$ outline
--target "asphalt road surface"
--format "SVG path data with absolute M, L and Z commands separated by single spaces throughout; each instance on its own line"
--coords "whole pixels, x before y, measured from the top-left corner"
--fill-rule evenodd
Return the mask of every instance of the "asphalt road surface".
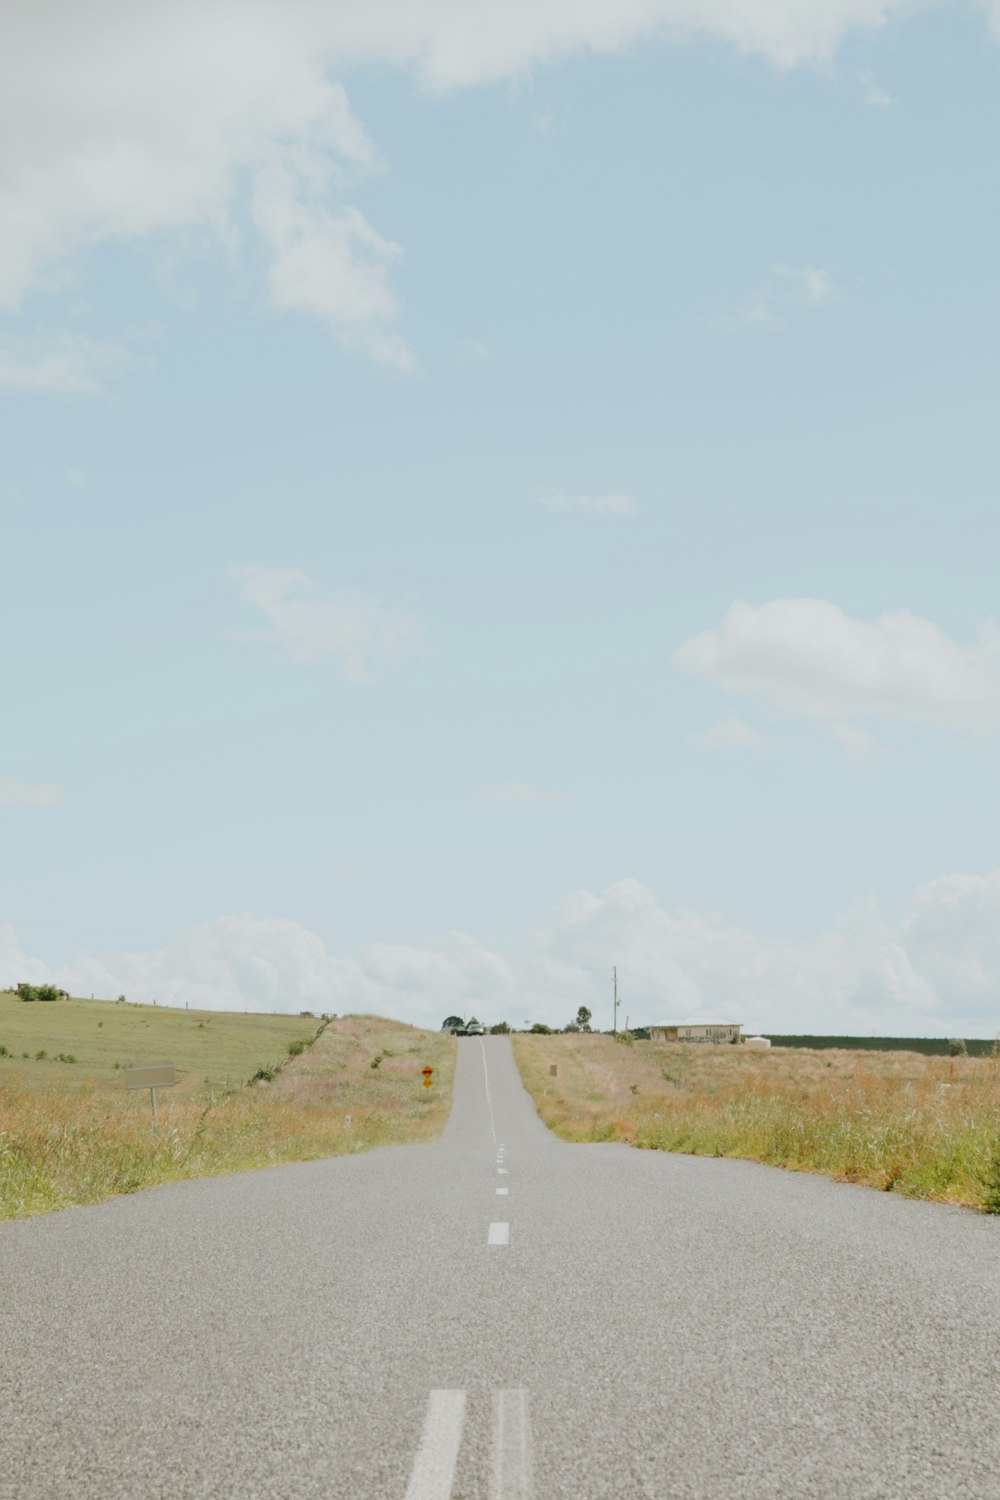
M 557 1142 L 538 1121 L 504 1038 L 462 1040 L 452 1117 L 441 1141 L 182 1185 L 0 1227 L 0 1496 L 5 1500 L 257 1500 L 448 1500 L 596 1500 L 600 1497 L 702 1497 L 706 1500 L 1000 1497 L 1000 1221 L 748 1164 Z

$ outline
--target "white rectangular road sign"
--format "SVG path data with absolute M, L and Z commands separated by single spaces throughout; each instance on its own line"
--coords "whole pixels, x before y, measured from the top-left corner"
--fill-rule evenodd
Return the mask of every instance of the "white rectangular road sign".
M 126 1089 L 155 1088 L 176 1085 L 175 1065 L 171 1062 L 151 1063 L 127 1065 L 124 1070 Z

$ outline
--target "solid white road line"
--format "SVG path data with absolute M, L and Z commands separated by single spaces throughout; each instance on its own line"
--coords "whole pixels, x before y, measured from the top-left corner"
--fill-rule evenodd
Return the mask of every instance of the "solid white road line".
M 421 1440 L 404 1500 L 450 1500 L 465 1413 L 466 1396 L 463 1390 L 437 1390 L 431 1392 Z
M 485 1046 L 482 1037 L 480 1043 L 484 1074 L 484 1083 L 492 1137 L 495 1146 L 497 1143 L 497 1139 L 489 1083 Z
M 505 1222 L 494 1222 L 489 1224 L 488 1245 L 501 1245 L 506 1246 L 509 1241 L 509 1224 Z
M 496 1402 L 491 1500 L 531 1500 L 532 1489 L 530 1429 L 526 1389 L 519 1388 L 499 1391 Z

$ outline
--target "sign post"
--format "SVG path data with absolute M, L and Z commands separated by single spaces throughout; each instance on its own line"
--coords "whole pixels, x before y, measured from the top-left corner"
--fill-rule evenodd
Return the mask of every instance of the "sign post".
M 124 1068 L 126 1088 L 130 1090 L 150 1088 L 152 1124 L 156 1128 L 156 1092 L 158 1087 L 167 1087 L 176 1085 L 176 1074 L 175 1065 L 171 1062 L 154 1063 L 128 1065 Z
M 430 1088 L 432 1083 L 433 1070 L 429 1065 L 424 1067 L 422 1071 L 423 1079 L 423 1084 L 425 1088 Z

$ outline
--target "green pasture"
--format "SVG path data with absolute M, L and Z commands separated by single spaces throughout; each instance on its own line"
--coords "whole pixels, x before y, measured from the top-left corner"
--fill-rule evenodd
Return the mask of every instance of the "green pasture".
M 238 1086 L 265 1066 L 272 1066 L 287 1057 L 289 1044 L 314 1036 L 322 1022 L 317 1018 L 176 1009 L 134 1003 L 79 999 L 25 1002 L 12 991 L 0 992 L 0 1045 L 9 1055 L 0 1055 L 0 1088 L 5 1081 L 31 1086 L 59 1085 L 72 1087 L 94 1082 L 124 1091 L 123 1067 L 132 1063 L 168 1060 L 177 1066 L 178 1092 L 197 1093 Z M 75 1058 L 74 1062 L 57 1061 L 59 1054 Z

